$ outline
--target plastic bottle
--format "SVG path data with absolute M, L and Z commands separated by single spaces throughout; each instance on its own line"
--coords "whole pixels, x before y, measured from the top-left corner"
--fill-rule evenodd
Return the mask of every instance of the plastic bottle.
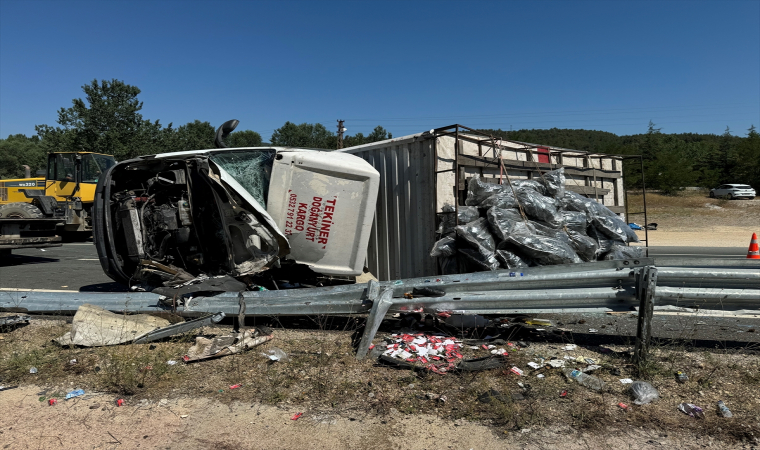
M 584 373 L 579 370 L 575 370 L 570 368 L 566 368 L 562 371 L 568 379 L 571 379 L 576 381 L 580 384 L 593 390 L 600 391 L 604 388 L 604 382 L 600 379 L 592 375 Z
M 676 374 L 676 378 L 679 383 L 685 383 L 687 380 L 688 382 L 688 377 L 685 373 L 681 371 L 677 371 Z
M 726 418 L 729 418 L 733 416 L 732 412 L 725 405 L 723 401 L 718 401 L 717 404 L 718 409 L 720 415 Z

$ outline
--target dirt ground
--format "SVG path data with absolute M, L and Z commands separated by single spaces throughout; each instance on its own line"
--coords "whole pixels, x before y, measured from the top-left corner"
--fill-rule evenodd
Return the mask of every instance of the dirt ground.
M 163 343 L 95 348 L 63 348 L 51 342 L 71 327 L 63 321 L 34 319 L 28 326 L 0 331 L 0 385 L 18 387 L 0 392 L 0 449 L 62 448 L 67 449 L 293 449 L 671 449 L 760 449 L 760 351 L 753 342 L 740 349 L 696 347 L 687 343 L 661 345 L 653 350 L 648 364 L 634 368 L 630 362 L 631 345 L 581 346 L 571 352 L 562 346 L 573 343 L 572 334 L 557 342 L 531 342 L 524 348 L 510 347 L 507 367 L 475 373 L 435 375 L 380 366 L 370 360 L 356 361 L 351 344 L 360 321 L 350 318 L 333 323 L 326 319 L 302 326 L 270 319 L 267 325 L 275 325 L 273 340 L 243 354 L 192 364 L 168 364 L 181 359 L 197 334 L 176 337 Z M 747 246 L 752 232 L 760 232 L 760 200 L 728 202 L 691 194 L 676 198 L 648 195 L 648 222 L 658 222 L 658 230 L 650 233 L 650 245 Z M 526 363 L 563 357 L 592 358 L 603 367 L 594 373 L 608 386 L 599 394 L 566 379 L 558 369 L 531 369 Z M 623 377 L 648 381 L 659 390 L 660 398 L 649 405 L 635 406 Z M 705 419 L 699 421 L 676 410 L 680 402 L 692 402 L 705 408 Z M 276 347 L 286 351 L 290 361 L 270 363 L 261 353 Z M 731 419 L 718 416 L 715 405 L 722 399 L 735 414 Z M 493 388 L 504 397 L 486 404 L 477 398 Z M 230 327 L 209 327 L 198 331 L 207 336 L 229 333 Z M 489 352 L 466 344 L 465 357 L 483 357 Z M 65 401 L 65 393 L 81 387 L 86 395 Z M 680 369 L 689 375 L 687 383 L 677 383 L 674 374 Z M 512 364 L 526 371 L 522 378 L 508 371 Z M 387 332 L 380 332 L 374 342 L 379 346 Z M 617 405 L 622 401 L 631 408 L 627 413 Z M 117 399 L 125 399 L 125 406 L 116 406 Z
M 691 246 L 714 247 L 748 247 L 752 233 L 760 233 L 760 197 L 753 200 L 734 200 L 714 199 L 707 197 L 706 192 L 684 192 L 681 196 L 670 197 L 654 194 L 647 194 L 647 223 L 658 223 L 657 230 L 648 232 L 649 246 Z M 643 196 L 629 194 L 629 208 L 630 212 L 643 211 Z M 629 215 L 629 220 L 644 225 L 644 215 Z M 636 234 L 644 240 L 644 232 L 640 231 Z

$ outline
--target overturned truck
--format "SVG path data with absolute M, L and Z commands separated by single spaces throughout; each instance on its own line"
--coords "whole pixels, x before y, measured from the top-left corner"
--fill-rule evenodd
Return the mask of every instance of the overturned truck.
M 221 148 L 143 156 L 116 164 L 98 182 L 94 206 L 94 238 L 102 268 L 114 281 L 146 289 L 187 287 L 198 290 L 237 291 L 248 289 L 268 289 L 350 283 L 362 273 L 378 188 L 378 172 L 363 160 L 352 155 L 297 148 L 264 147 L 260 148 Z M 191 287 L 204 281 L 205 287 Z

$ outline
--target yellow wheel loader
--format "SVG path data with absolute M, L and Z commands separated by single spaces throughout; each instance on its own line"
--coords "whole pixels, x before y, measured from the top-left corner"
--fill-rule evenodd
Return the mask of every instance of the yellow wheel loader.
M 57 218 L 64 224 L 62 231 L 68 233 L 81 233 L 88 236 L 92 229 L 91 209 L 98 180 L 109 168 L 117 163 L 111 155 L 88 152 L 55 152 L 48 155 L 47 173 L 45 178 L 31 178 L 28 167 L 26 178 L 16 179 L 0 180 L 0 218 L 26 219 Z

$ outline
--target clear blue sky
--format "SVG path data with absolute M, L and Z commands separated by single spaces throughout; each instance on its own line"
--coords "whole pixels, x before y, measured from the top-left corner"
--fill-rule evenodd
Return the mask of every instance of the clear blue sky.
M 379 123 L 398 137 L 453 123 L 486 128 L 587 128 L 625 134 L 644 132 L 650 119 L 667 132 L 722 133 L 728 125 L 735 134 L 744 135 L 752 123 L 760 128 L 760 0 L 688 1 L 376 1 L 134 1 L 0 0 L 0 136 L 19 133 L 34 135 L 34 124 L 55 124 L 58 108 L 70 106 L 73 98 L 85 97 L 80 87 L 94 79 L 119 79 L 142 89 L 143 117 L 179 126 L 196 119 L 218 125 L 232 117 L 241 120 L 239 128 L 260 131 L 265 141 L 286 121 L 322 123 L 334 132 L 337 119 L 345 119 L 349 133 L 368 132 Z

